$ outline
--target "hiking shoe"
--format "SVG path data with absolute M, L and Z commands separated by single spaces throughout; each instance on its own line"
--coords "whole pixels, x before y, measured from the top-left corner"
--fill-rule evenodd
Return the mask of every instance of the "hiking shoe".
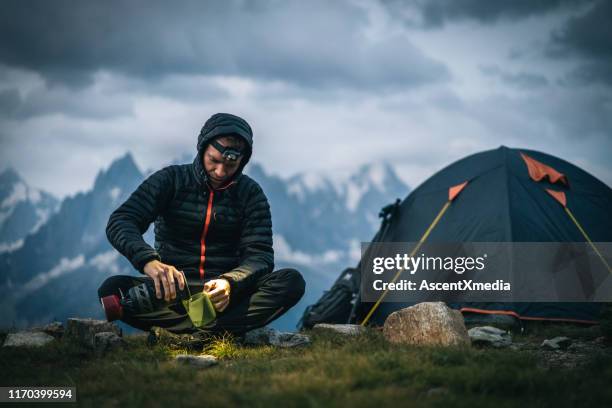
M 147 339 L 147 343 L 150 347 L 158 345 L 167 346 L 175 348 L 184 348 L 192 350 L 203 348 L 211 338 L 209 333 L 201 330 L 193 333 L 176 334 L 171 332 L 166 329 L 157 326 L 153 326 L 150 330 Z

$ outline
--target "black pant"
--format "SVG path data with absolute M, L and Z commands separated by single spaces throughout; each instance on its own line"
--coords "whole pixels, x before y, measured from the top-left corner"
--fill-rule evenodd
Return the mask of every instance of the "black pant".
M 218 312 L 216 321 L 209 330 L 215 333 L 228 332 L 236 334 L 240 334 L 253 329 L 265 326 L 282 315 L 299 301 L 304 293 L 305 283 L 300 273 L 294 269 L 281 269 L 262 276 L 250 292 L 234 296 L 230 292 L 230 302 L 227 308 L 222 312 Z M 193 325 L 181 303 L 177 302 L 154 312 L 130 315 L 124 313 L 122 321 L 131 326 L 143 330 L 148 330 L 153 326 L 158 326 L 175 333 L 190 333 L 197 330 Z M 115 275 L 107 278 L 97 291 L 100 298 L 115 294 L 120 296 L 120 290 L 125 294 L 130 288 L 152 278 L 144 276 Z M 202 290 L 203 284 L 190 286 L 191 293 Z

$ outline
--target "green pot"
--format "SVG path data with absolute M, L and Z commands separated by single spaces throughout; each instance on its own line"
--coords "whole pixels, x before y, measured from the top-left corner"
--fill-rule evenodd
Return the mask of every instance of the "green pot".
M 216 319 L 216 313 L 213 305 L 208 295 L 203 292 L 198 292 L 189 298 L 181 301 L 188 315 L 194 326 L 200 328 L 207 325 Z

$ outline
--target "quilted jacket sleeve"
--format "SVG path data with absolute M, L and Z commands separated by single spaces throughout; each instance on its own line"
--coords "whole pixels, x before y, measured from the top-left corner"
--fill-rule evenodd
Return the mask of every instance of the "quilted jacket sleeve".
M 161 211 L 166 207 L 173 194 L 174 188 L 171 169 L 167 167 L 153 174 L 142 183 L 121 206 L 111 214 L 106 229 L 106 234 L 111 245 L 127 258 L 138 271 L 143 272 L 144 265 L 154 259 L 161 260 L 157 251 L 145 242 L 142 236 Z
M 239 248 L 241 261 L 239 266 L 220 276 L 229 280 L 232 287 L 232 291 L 241 292 L 253 287 L 258 278 L 274 269 L 274 259 L 272 235 L 272 225 L 270 207 L 267 198 L 258 183 L 254 183 L 248 194 L 245 209 L 245 217 L 241 233 Z

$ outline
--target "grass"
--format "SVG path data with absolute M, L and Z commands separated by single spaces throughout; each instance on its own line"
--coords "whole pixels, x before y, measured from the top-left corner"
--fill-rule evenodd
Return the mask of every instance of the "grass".
M 612 357 L 607 354 L 597 355 L 584 367 L 566 370 L 548 370 L 539 368 L 535 356 L 527 352 L 508 350 L 414 347 L 388 344 L 378 331 L 371 330 L 359 338 L 345 338 L 326 332 L 311 332 L 312 344 L 306 348 L 284 349 L 269 347 L 248 347 L 235 344 L 231 338 L 219 338 L 203 351 L 219 358 L 221 364 L 212 368 L 199 370 L 177 365 L 173 360 L 174 356 L 187 351 L 163 347 L 147 348 L 143 336 L 127 336 L 128 349 L 97 358 L 88 350 L 77 345 L 59 341 L 39 349 L 32 350 L 0 348 L 0 386 L 75 386 L 80 406 L 164 406 L 223 407 L 239 405 L 253 407 L 290 406 L 303 407 L 334 406 L 370 407 L 398 406 L 433 407 L 463 406 L 468 407 L 555 406 L 612 406 Z M 521 341 L 548 336 L 557 329 L 546 328 L 514 337 Z

